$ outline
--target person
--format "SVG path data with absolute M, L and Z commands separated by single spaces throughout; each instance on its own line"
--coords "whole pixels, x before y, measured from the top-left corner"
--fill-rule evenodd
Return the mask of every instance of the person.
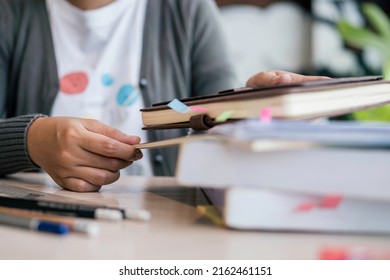
M 142 131 L 139 109 L 162 101 L 217 92 L 235 86 L 234 74 L 228 56 L 215 3 L 210 0 L 139 0 L 135 1 L 121 0 L 0 0 L 0 108 L 2 118 L 0 122 L 0 175 L 4 176 L 31 169 L 42 168 L 61 187 L 78 192 L 95 191 L 117 180 L 122 170 L 144 175 L 172 175 L 175 169 L 176 151 L 171 149 L 153 150 L 144 155 L 132 146 L 142 141 L 176 137 L 186 132 L 181 130 Z M 139 161 L 144 156 L 148 160 Z

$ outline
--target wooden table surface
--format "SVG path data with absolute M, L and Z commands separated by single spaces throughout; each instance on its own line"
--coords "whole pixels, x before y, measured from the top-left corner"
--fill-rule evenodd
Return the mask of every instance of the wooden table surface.
M 0 183 L 15 184 L 16 186 L 61 196 L 64 200 L 75 199 L 113 206 L 132 208 L 143 208 L 151 211 L 152 219 L 148 222 L 140 222 L 128 220 L 117 222 L 99 221 L 100 234 L 92 236 L 75 233 L 59 236 L 0 225 L 0 259 L 59 259 L 64 260 L 83 259 L 96 260 L 145 259 L 187 259 L 262 259 L 275 260 L 280 259 L 293 260 L 318 259 L 321 250 L 326 247 L 366 248 L 376 250 L 390 250 L 390 236 L 305 233 L 271 232 L 261 231 L 238 231 L 215 226 L 199 214 L 196 209 L 196 204 L 204 204 L 206 201 L 199 189 L 180 187 L 171 177 L 123 177 L 114 184 L 103 187 L 100 192 L 90 193 L 77 193 L 64 190 L 55 185 L 45 174 L 18 174 L 12 178 L 0 180 Z

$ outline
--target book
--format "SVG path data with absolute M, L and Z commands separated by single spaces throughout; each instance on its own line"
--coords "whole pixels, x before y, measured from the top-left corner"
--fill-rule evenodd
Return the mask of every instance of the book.
M 390 213 L 390 201 L 379 201 L 366 198 L 352 198 L 347 195 L 330 194 L 324 195 L 312 195 L 304 193 L 278 191 L 270 189 L 255 188 L 239 188 L 225 189 L 205 188 L 204 192 L 213 205 L 197 207 L 202 209 L 201 213 L 218 225 L 239 230 L 256 230 L 314 232 L 342 233 L 377 234 L 390 234 L 390 225 L 387 218 Z
M 262 123 L 257 120 L 245 120 L 230 124 L 226 124 L 212 128 L 206 134 L 189 136 L 184 140 L 176 139 L 180 144 L 176 175 L 179 182 L 184 185 L 203 186 L 218 188 L 232 188 L 236 186 L 255 188 L 261 187 L 270 189 L 321 195 L 331 192 L 347 194 L 353 197 L 383 199 L 390 199 L 390 188 L 387 187 L 390 180 L 390 173 L 387 168 L 390 164 L 390 126 L 386 124 L 360 123 L 355 122 L 333 121 L 317 123 L 290 121 L 274 121 L 268 124 Z
M 390 178 L 388 167 L 390 163 L 390 126 L 385 124 L 366 124 L 351 122 L 332 121 L 321 123 L 299 122 L 274 122 L 267 124 L 262 123 L 257 120 L 247 120 L 212 128 L 204 135 L 195 135 L 181 141 L 176 178 L 182 186 L 193 186 L 202 187 L 219 214 L 221 222 L 227 227 L 246 230 L 267 230 L 371 233 L 390 233 L 390 226 L 386 219 L 390 213 L 390 189 L 388 185 Z M 233 140 L 228 142 L 227 134 Z
M 217 124 L 240 119 L 257 117 L 262 109 L 269 108 L 272 112 L 272 117 L 279 119 L 301 120 L 340 115 L 356 111 L 383 105 L 390 102 L 390 83 L 377 76 L 342 78 L 322 80 L 291 84 L 254 88 L 248 88 L 234 89 L 204 96 L 187 98 L 178 101 L 188 109 L 184 110 L 176 110 L 169 105 L 170 101 L 154 104 L 150 107 L 141 109 L 142 118 L 145 129 L 183 128 L 190 127 L 196 129 L 207 129 Z M 221 121 L 220 115 L 228 113 Z
M 321 123 L 304 121 L 273 121 L 269 123 L 263 123 L 256 119 L 249 119 L 214 127 L 204 133 L 140 144 L 135 148 L 160 148 L 179 144 L 179 153 L 176 174 L 177 179 L 182 185 L 205 186 L 216 188 L 232 188 L 238 186 L 242 188 L 266 188 L 320 195 L 330 192 L 336 193 L 341 191 L 353 197 L 384 199 L 390 199 L 390 188 L 386 187 L 390 179 L 388 168 L 390 164 L 390 125 L 378 123 L 365 123 L 346 121 L 326 121 Z

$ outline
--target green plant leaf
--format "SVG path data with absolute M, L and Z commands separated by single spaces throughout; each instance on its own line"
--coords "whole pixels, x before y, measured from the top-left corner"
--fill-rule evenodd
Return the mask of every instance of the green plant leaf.
M 390 57 L 386 57 L 385 61 L 383 62 L 382 71 L 383 78 L 386 80 L 390 80 Z
M 369 2 L 367 3 L 362 4 L 362 10 L 368 21 L 371 25 L 378 33 L 382 35 L 388 40 L 390 40 L 390 22 L 388 17 L 378 5 L 374 3 Z
M 355 26 L 351 24 L 345 20 L 340 20 L 337 25 L 339 32 L 346 42 L 355 47 L 362 49 L 369 47 L 379 50 L 382 54 L 387 56 L 387 53 L 390 52 L 390 47 L 386 44 L 385 40 L 378 35 L 371 31 L 364 28 Z
M 365 110 L 359 111 L 352 113 L 352 115 L 355 120 L 364 121 L 377 121 L 390 122 L 390 105 L 383 105 L 385 106 Z

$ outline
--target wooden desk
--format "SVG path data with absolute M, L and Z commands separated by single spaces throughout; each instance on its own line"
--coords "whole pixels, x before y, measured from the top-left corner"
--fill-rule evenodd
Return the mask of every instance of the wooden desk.
M 108 259 L 245 259 L 317 259 L 321 248 L 328 246 L 364 247 L 378 249 L 390 249 L 390 236 L 339 235 L 267 232 L 256 231 L 248 232 L 231 230 L 217 227 L 200 217 L 195 208 L 196 203 L 205 200 L 197 189 L 189 188 L 179 188 L 173 178 L 159 177 L 154 178 L 134 177 L 126 177 L 96 193 L 76 193 L 63 190 L 52 184 L 45 174 L 19 174 L 12 180 L 1 180 L 1 182 L 16 183 L 20 186 L 66 197 L 121 207 L 142 207 L 151 211 L 152 219 L 148 224 L 134 221 L 112 222 L 99 222 L 102 230 L 98 236 L 90 237 L 74 233 L 61 237 L 0 225 L 0 259 Z

